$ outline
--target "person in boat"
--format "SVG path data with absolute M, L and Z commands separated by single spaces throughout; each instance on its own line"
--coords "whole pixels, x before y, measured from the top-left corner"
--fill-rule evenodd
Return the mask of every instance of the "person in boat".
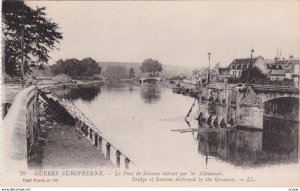
M 218 128 L 218 117 L 216 116 L 214 120 L 213 124 L 215 128 Z
M 212 120 L 212 119 L 211 115 L 210 115 L 207 121 L 207 125 L 209 125 L 210 127 Z
M 198 123 L 199 127 L 203 127 L 203 114 L 201 111 L 199 115 L 197 118 Z
M 229 123 L 231 126 L 234 126 L 234 122 L 232 117 L 231 116 Z
M 177 87 L 180 87 L 180 83 L 177 83 Z
M 220 123 L 220 127 L 222 128 L 226 128 L 226 124 L 224 119 L 222 119 Z

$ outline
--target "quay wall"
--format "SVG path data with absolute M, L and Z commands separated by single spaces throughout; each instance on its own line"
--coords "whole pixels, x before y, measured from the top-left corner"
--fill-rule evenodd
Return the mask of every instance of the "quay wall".
M 35 143 L 39 140 L 37 140 L 39 128 L 39 112 L 38 108 L 39 100 L 39 89 L 67 88 L 72 87 L 93 87 L 102 83 L 99 80 L 94 82 L 75 84 L 62 84 L 38 86 L 30 86 L 26 88 L 20 92 L 16 95 L 8 112 L 4 118 L 1 122 L 1 131 L 2 149 L 2 159 L 4 163 L 5 172 L 10 171 L 14 169 L 28 169 L 28 161 L 33 154 Z
M 7 114 L 1 123 L 2 133 L 2 153 L 4 168 L 5 173 L 11 172 L 12 174 L 17 172 L 13 170 L 28 169 L 28 158 L 36 140 L 39 120 L 38 107 L 38 92 L 36 87 L 30 86 L 17 94 Z

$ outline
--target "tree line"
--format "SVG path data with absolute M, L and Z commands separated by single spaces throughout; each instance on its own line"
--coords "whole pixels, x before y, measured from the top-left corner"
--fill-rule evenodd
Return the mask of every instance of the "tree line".
M 73 78 L 92 77 L 95 75 L 100 75 L 101 71 L 101 68 L 95 60 L 89 57 L 81 60 L 75 59 L 75 58 L 63 60 L 61 59 L 57 61 L 57 63 L 51 66 L 51 70 L 54 75 L 61 74 L 65 74 Z

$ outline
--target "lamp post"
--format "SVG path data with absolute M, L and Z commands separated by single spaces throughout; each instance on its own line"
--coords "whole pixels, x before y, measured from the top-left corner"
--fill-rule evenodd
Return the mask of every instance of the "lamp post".
M 209 51 L 208 56 L 209 61 L 208 74 L 208 82 L 210 82 L 210 59 L 211 53 Z
M 252 67 L 252 59 L 254 51 L 253 49 L 249 52 L 251 53 L 249 66 L 248 71 L 248 77 L 247 81 L 249 82 L 250 78 L 250 75 Z
M 250 66 L 248 67 L 252 68 L 252 57 L 254 52 L 253 48 L 250 52 L 251 52 L 250 62 Z

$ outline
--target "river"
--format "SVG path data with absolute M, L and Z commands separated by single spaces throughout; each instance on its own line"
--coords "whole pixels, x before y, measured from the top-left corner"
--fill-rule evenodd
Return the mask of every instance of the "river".
M 185 122 L 184 117 L 188 112 L 195 100 L 191 97 L 175 94 L 168 88 L 158 85 L 142 85 L 144 86 L 121 84 L 106 85 L 93 89 L 76 89 L 68 90 L 68 95 L 78 107 L 83 112 L 94 122 L 101 132 L 103 137 L 107 139 L 129 157 L 139 168 L 148 169 L 175 169 L 220 171 L 245 172 L 245 168 L 248 172 L 254 173 L 263 169 L 265 173 L 275 170 L 281 171 L 295 168 L 298 164 L 298 123 L 293 122 L 277 121 L 273 119 L 264 119 L 264 126 L 263 131 L 253 130 L 236 130 L 206 133 L 190 132 L 182 133 L 175 130 L 193 128 L 197 128 L 198 124 L 194 118 L 197 114 L 198 105 L 197 100 L 189 119 L 189 123 Z

